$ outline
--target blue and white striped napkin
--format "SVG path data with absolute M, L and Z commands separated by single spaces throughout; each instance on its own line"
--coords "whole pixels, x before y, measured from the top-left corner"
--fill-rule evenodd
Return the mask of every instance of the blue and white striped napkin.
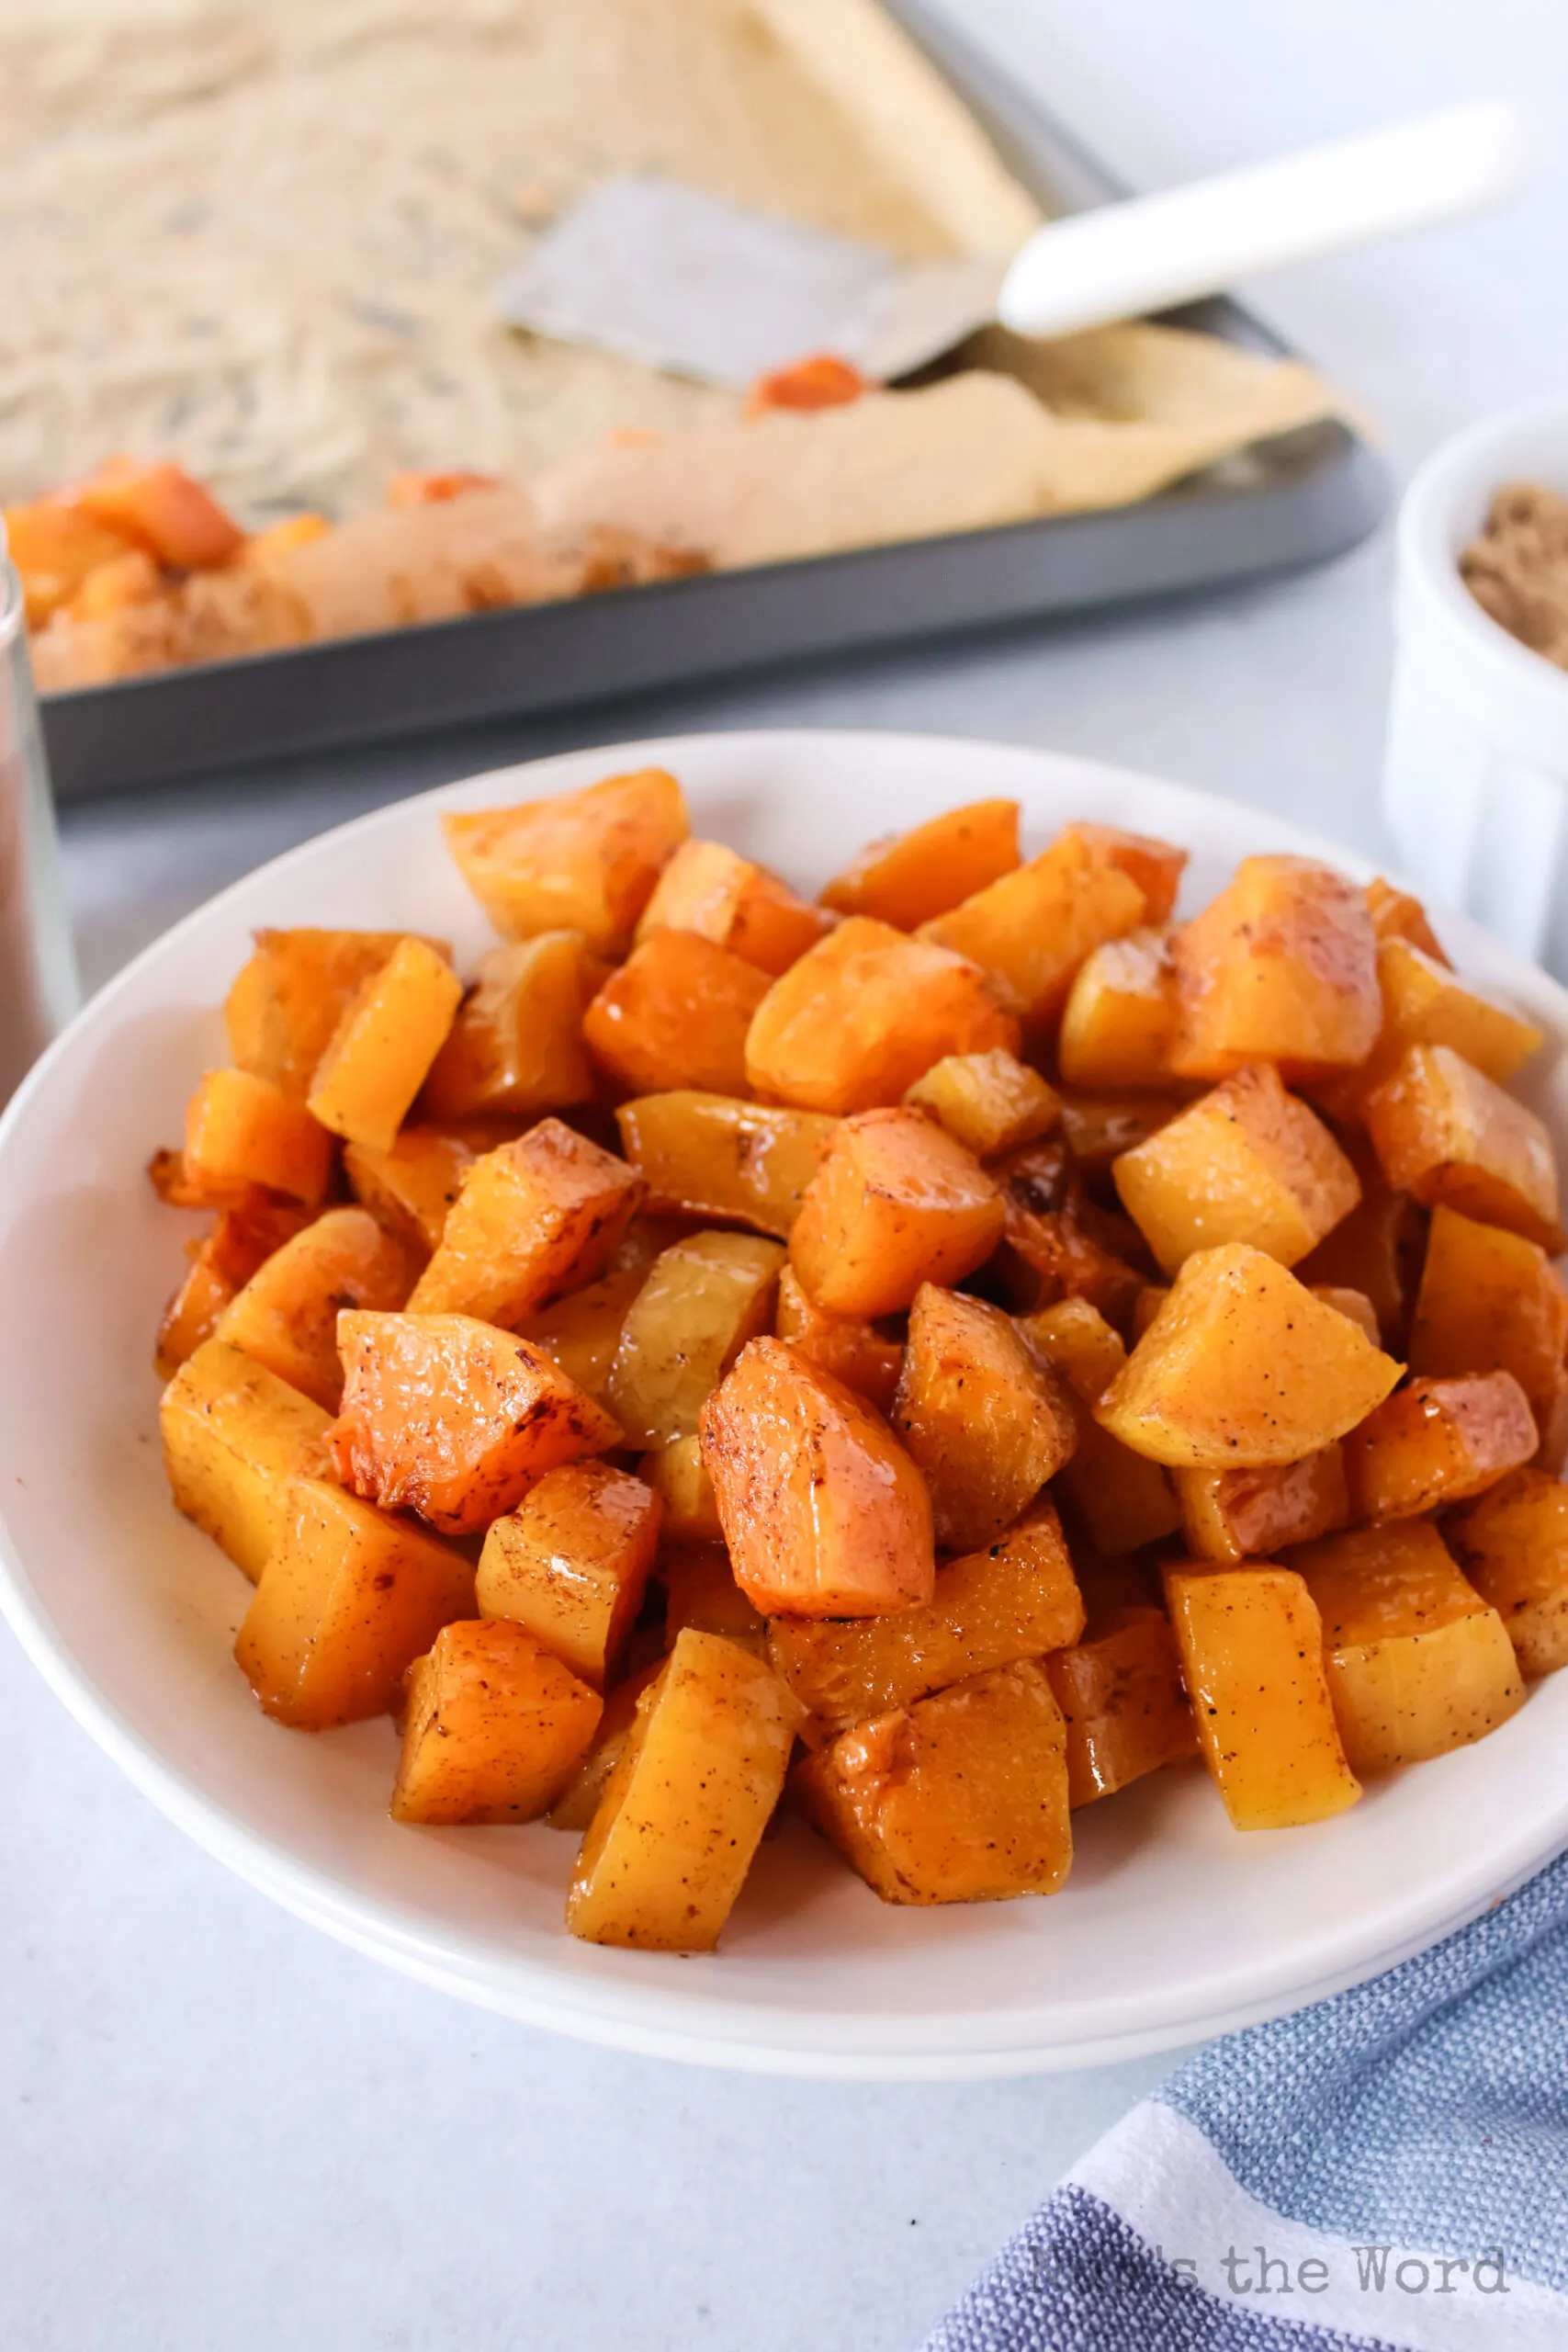
M 924 2352 L 1568 2352 L 1568 1856 L 1472 1925 L 1374 1981 L 1295 2015 L 1216 2041 L 1100 2140 L 929 2340 Z

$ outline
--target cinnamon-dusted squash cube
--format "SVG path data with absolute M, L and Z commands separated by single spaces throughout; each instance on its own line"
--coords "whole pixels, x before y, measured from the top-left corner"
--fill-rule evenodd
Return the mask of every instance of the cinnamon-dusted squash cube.
M 1499 1482 L 1479 1498 L 1444 1519 L 1443 1533 L 1471 1586 L 1501 1616 L 1524 1675 L 1536 1678 L 1568 1665 L 1568 1488 L 1560 1478 L 1536 1468 L 1521 1468 Z
M 824 1148 L 838 1123 L 829 1116 L 689 1090 L 675 1090 L 623 1102 L 615 1112 L 625 1155 L 647 1182 L 650 1212 L 723 1219 L 786 1239 Z
M 737 1585 L 725 1545 L 721 1540 L 666 1543 L 660 1550 L 660 1573 L 666 1592 L 665 1648 L 672 1649 L 681 1633 L 688 1627 L 722 1635 L 764 1657 L 767 1646 L 767 1623 Z
M 1363 890 L 1327 866 L 1292 855 L 1245 858 L 1229 886 L 1179 931 L 1175 950 L 1181 1012 L 1171 1065 L 1179 1076 L 1222 1080 L 1251 1062 L 1272 1061 L 1289 1082 L 1359 1066 L 1376 1043 L 1382 1017 L 1373 925 Z
M 666 1535 L 677 1542 L 720 1542 L 723 1534 L 712 1483 L 702 1459 L 700 1437 L 694 1435 L 673 1439 L 642 1454 L 637 1474 L 662 1501 Z
M 1126 1363 L 1127 1349 L 1120 1335 L 1089 1300 L 1069 1297 L 1019 1320 L 1018 1328 L 1026 1346 L 1064 1380 L 1077 1400 L 1077 1442 L 1056 1478 L 1064 1505 L 1098 1555 L 1115 1561 L 1174 1532 L 1181 1521 L 1170 1475 L 1158 1464 L 1133 1452 L 1094 1419 L 1092 1408 Z
M 525 1625 L 590 1687 L 602 1692 L 616 1676 L 643 1599 L 660 1538 L 663 1512 L 658 1498 L 638 1479 L 599 1461 L 577 1461 L 548 1471 L 530 1487 L 513 1511 L 491 1524 L 479 1560 L 477 1582 L 478 1614 L 485 1618 L 505 1617 Z
M 1169 1057 L 1179 1013 L 1172 932 L 1145 926 L 1097 947 L 1079 967 L 1066 1001 L 1057 1045 L 1061 1077 L 1069 1085 L 1089 1088 L 1156 1088 L 1170 1081 Z
M 257 931 L 254 953 L 232 984 L 223 1008 L 234 1065 L 277 1085 L 292 1101 L 304 1102 L 317 1068 L 348 1007 L 368 979 L 389 961 L 405 933 L 302 927 Z
M 1561 1468 L 1565 1396 L 1568 1393 L 1568 1293 L 1540 1246 L 1496 1226 L 1479 1223 L 1440 1204 L 1433 1213 L 1409 1340 L 1410 1367 L 1416 1374 L 1440 1377 L 1500 1370 L 1512 1373 L 1525 1395 L 1542 1438 L 1545 1468 Z
M 1027 1349 L 1018 1331 L 1001 1309 L 926 1283 L 914 1298 L 892 1420 L 930 1488 L 936 1539 L 945 1549 L 966 1550 L 992 1541 L 1030 1504 L 1072 1453 L 1078 1431 L 1070 1395 Z
M 468 990 L 423 1085 L 422 1110 L 431 1120 L 523 1119 L 592 1100 L 593 1072 L 582 1038 L 582 1015 L 605 976 L 604 964 L 590 953 L 580 933 L 554 932 L 493 950 L 479 959 L 475 985 Z
M 1165 1272 L 1174 1275 L 1192 1252 L 1233 1242 L 1247 1242 L 1290 1266 L 1299 1261 L 1357 1204 L 1361 1192 L 1355 1170 L 1327 1128 L 1304 1103 L 1287 1092 L 1272 1065 L 1261 1064 L 1238 1071 L 1112 1165 L 1119 1194 Z
M 720 1635 L 688 1628 L 680 1634 L 662 1671 L 638 1699 L 637 1719 L 584 1838 L 567 1901 L 567 1926 L 583 1939 L 621 1947 L 677 1951 L 711 1950 L 739 1894 L 783 1787 L 799 1714 L 796 1704 L 762 1658 Z
M 1347 1473 L 1357 1517 L 1375 1521 L 1409 1519 L 1478 1494 L 1509 1471 L 1530 1461 L 1540 1439 L 1524 1391 L 1510 1373 L 1499 1371 L 1446 1379 L 1416 1378 L 1392 1396 L 1347 1437 L 1344 1449 Z
M 768 1623 L 768 1651 L 774 1667 L 813 1717 L 834 1729 L 882 1713 L 979 1673 L 1071 1645 L 1084 1630 L 1084 1608 L 1055 1510 L 1043 1500 L 996 1542 L 939 1566 L 932 1601 L 884 1618 L 836 1623 L 775 1615 Z
M 1145 892 L 1147 923 L 1160 926 L 1169 922 L 1189 857 L 1187 851 L 1161 840 L 1081 820 L 1066 826 L 1059 838 L 1073 841 L 1128 875 Z
M 626 1318 L 646 1279 L 646 1269 L 640 1265 L 613 1268 L 596 1281 L 572 1291 L 547 1307 L 522 1319 L 518 1327 L 520 1336 L 529 1339 L 580 1386 L 602 1404 L 606 1403 L 610 1376 Z
M 759 1611 L 817 1617 L 875 1615 L 925 1603 L 935 1588 L 931 1501 L 922 1476 L 874 1410 L 844 1385 L 775 1339 L 759 1338 L 750 1341 L 702 1411 L 702 1448 L 738 1583 Z
M 976 964 L 942 946 L 908 938 L 886 923 L 852 916 L 774 981 L 756 1011 L 746 1040 L 746 1084 L 762 1099 L 826 1113 L 846 1114 L 898 1102 L 911 1084 L 943 1057 L 1018 1047 L 1018 1024 L 999 1005 Z
M 474 1570 L 460 1553 L 326 1480 L 296 1480 L 277 1545 L 268 1558 L 235 1644 L 235 1658 L 268 1715 L 293 1727 L 312 1730 L 386 1713 L 394 1706 L 407 1668 L 427 1650 L 444 1624 L 474 1612 Z
M 312 1115 L 330 1130 L 357 1143 L 384 1150 L 390 1146 L 457 1015 L 463 990 L 448 961 L 423 939 L 403 938 L 386 963 L 367 980 L 346 1009 L 313 1075 L 308 1102 Z
M 209 1190 L 217 1205 L 253 1185 L 311 1205 L 322 1200 L 331 1179 L 334 1139 L 302 1105 L 291 1101 L 272 1082 L 232 1068 L 207 1072 L 187 1103 L 183 1159 L 186 1176 Z
M 516 1506 L 531 1483 L 558 1464 L 609 1450 L 621 1440 L 616 1423 L 533 1344 L 468 1316 L 345 1310 L 339 1320 L 339 1340 L 345 1374 L 342 1408 L 333 1430 L 333 1454 L 340 1477 L 352 1490 L 388 1508 L 411 1508 L 445 1533 L 476 1532 Z
M 886 1415 L 891 1412 L 903 1355 L 900 1343 L 883 1335 L 873 1322 L 864 1317 L 836 1315 L 818 1306 L 805 1291 L 793 1268 L 786 1264 L 780 1272 L 774 1334 L 811 1362 L 821 1366 Z
M 843 915 L 870 917 L 906 932 L 946 911 L 1019 865 L 1019 802 L 998 797 L 952 808 L 902 834 L 873 841 L 821 893 L 821 904 Z
M 1335 1443 L 1292 1464 L 1224 1471 L 1177 1470 L 1172 1473 L 1186 1543 L 1195 1557 L 1232 1566 L 1250 1558 L 1268 1560 L 1286 1546 L 1311 1542 L 1345 1525 L 1352 1515 L 1341 1445 Z
M 602 1700 L 522 1625 L 504 1619 L 448 1623 L 412 1670 L 400 1765 L 390 1807 L 393 1818 L 406 1823 L 502 1825 L 536 1819 L 556 1801 L 592 1740 L 602 1714 Z
M 1390 1394 L 1403 1367 L 1375 1348 L 1348 1317 L 1314 1298 L 1293 1275 L 1264 1252 L 1237 1244 L 1198 1253 L 1186 1262 L 1153 1322 L 1095 1409 L 1098 1421 L 1134 1450 L 1176 1468 L 1219 1469 L 1294 1462 L 1346 1435 Z
M 1064 1724 L 1043 1668 L 1032 1661 L 1021 1661 L 979 1675 L 900 1709 L 854 1725 L 800 1760 L 793 1784 L 814 1823 L 884 1901 L 912 1905 L 1055 1893 L 1067 1877 L 1072 1857 Z
M 433 1256 L 409 1304 L 419 1314 L 458 1313 L 502 1324 L 518 1323 L 549 1300 L 593 1280 L 615 1251 L 643 1199 L 643 1181 L 624 1162 L 554 1118 L 542 1121 L 518 1139 L 479 1158 L 467 1172 Z
M 220 1316 L 272 1254 L 310 1221 L 312 1211 L 259 1196 L 240 1205 L 220 1211 L 209 1234 L 197 1243 L 186 1245 L 190 1267 L 160 1321 L 153 1367 L 166 1382 L 203 1342 L 213 1336 Z
M 785 1254 L 781 1243 L 748 1234 L 704 1231 L 673 1243 L 656 1261 L 625 1317 L 604 1397 L 632 1446 L 649 1447 L 696 1434 L 705 1401 L 749 1340 L 772 1328 L 777 1283 Z
M 809 1185 L 789 1239 L 791 1263 L 810 1300 L 833 1313 L 871 1317 L 896 1313 L 910 1304 L 922 1283 L 954 1283 L 985 1261 L 1002 1235 L 1005 1207 L 996 1182 L 967 1150 L 918 1111 L 886 1109 L 865 1113 L 840 1124 Z
M 674 776 L 652 767 L 509 808 L 445 815 L 442 825 L 451 854 L 498 932 L 509 940 L 565 929 L 578 931 L 594 952 L 613 956 L 624 953 L 661 870 L 691 830 L 683 797 Z
M 1303 1575 L 1321 1619 L 1329 1688 L 1348 1761 L 1356 1773 L 1371 1773 L 1427 1759 L 1483 1736 L 1517 1710 L 1525 1695 L 1515 1655 L 1500 1616 L 1467 1581 L 1429 1522 L 1351 1531 L 1292 1554 L 1292 1566 Z
M 1183 1687 L 1174 1630 L 1161 1607 L 1134 1604 L 1115 1608 L 1099 1623 L 1092 1619 L 1080 1642 L 1047 1656 L 1041 1661 L 1065 1720 L 1069 1803 L 1076 1809 L 1155 1771 L 1199 1754 L 1196 1724 Z
M 1061 1088 L 1058 1131 L 1066 1144 L 1074 1166 L 1089 1178 L 1106 1174 L 1116 1157 L 1146 1140 L 1183 1109 L 1190 1094 L 1139 1091 L 1089 1091 Z
M 1019 1014 L 1032 1033 L 1047 1028 L 1060 1014 L 1077 968 L 1094 949 L 1148 922 L 1148 901 L 1142 888 L 1105 850 L 1069 829 L 1035 858 L 920 928 L 919 936 L 971 958 L 987 977 L 998 998 Z
M 581 1834 L 589 1827 L 601 1798 L 635 1728 L 638 1701 L 644 1691 L 662 1672 L 666 1661 L 662 1656 L 651 1660 L 605 1695 L 598 1729 L 548 1810 L 548 1826 Z
M 175 1506 L 215 1541 L 254 1582 L 280 1539 L 296 1478 L 326 1471 L 332 1421 L 319 1406 L 226 1342 L 213 1338 L 198 1347 L 165 1388 L 159 1411 L 164 1465 Z
M 770 990 L 769 978 L 750 962 L 695 933 L 659 929 L 635 947 L 627 960 L 604 981 L 584 1014 L 582 1035 L 596 1064 L 616 1087 L 639 1094 L 685 1088 L 733 1096 L 747 1086 L 747 1041 L 753 1016 Z
M 1386 1053 L 1390 1067 L 1410 1045 L 1447 1045 L 1496 1083 L 1506 1082 L 1540 1048 L 1543 1033 L 1511 1006 L 1472 980 L 1459 978 L 1440 956 L 1434 956 L 1405 938 L 1382 939 L 1378 950 L 1378 971 L 1383 1008 L 1382 1032 L 1374 1059 L 1382 1061 Z
M 432 1125 L 412 1125 L 402 1128 L 390 1147 L 384 1150 L 350 1143 L 344 1148 L 344 1170 L 355 1196 L 389 1230 L 428 1257 L 438 1244 L 465 1175 L 479 1155 L 473 1145 L 459 1134 Z
M 1440 1203 L 1477 1220 L 1518 1232 L 1554 1256 L 1565 1247 L 1559 1217 L 1558 1171 L 1551 1136 L 1539 1117 L 1446 1046 L 1416 1046 L 1407 1050 L 1393 1074 L 1370 1093 L 1362 1106 L 1367 1127 L 1389 1185 L 1433 1208 Z
M 1203 1757 L 1234 1826 L 1243 1830 L 1289 1827 L 1332 1816 L 1357 1801 L 1362 1791 L 1347 1758 L 1329 1690 L 1321 1619 L 1303 1575 L 1269 1564 L 1224 1567 L 1184 1562 L 1165 1570 L 1165 1591 Z
M 949 1134 L 981 1159 L 1016 1148 L 1046 1133 L 1056 1122 L 1059 1105 L 1055 1091 L 1040 1074 L 1000 1048 L 983 1054 L 950 1056 L 936 1063 L 906 1091 L 906 1104 L 929 1112 Z
M 1448 966 L 1450 960 L 1432 929 L 1420 900 L 1378 876 L 1366 888 L 1366 897 L 1377 939 L 1401 938 L 1407 940 L 1440 965 Z
M 1407 1194 L 1392 1190 L 1365 1136 L 1348 1135 L 1339 1138 L 1360 1184 L 1360 1201 L 1295 1268 L 1298 1277 L 1310 1287 L 1353 1288 L 1371 1299 L 1384 1344 L 1397 1352 L 1407 1327 L 1411 1299 L 1418 1278 L 1425 1243 L 1426 1214 Z
M 417 1257 L 362 1207 L 329 1210 L 271 1254 L 236 1295 L 219 1319 L 216 1334 L 334 1413 L 342 1395 L 343 1374 L 337 1346 L 337 1315 L 345 1306 L 393 1311 L 405 1306 L 420 1270 Z
M 717 842 L 693 840 L 682 843 L 665 867 L 637 923 L 638 943 L 662 927 L 701 934 L 771 976 L 778 977 L 817 943 L 829 926 L 829 919 L 765 868 Z

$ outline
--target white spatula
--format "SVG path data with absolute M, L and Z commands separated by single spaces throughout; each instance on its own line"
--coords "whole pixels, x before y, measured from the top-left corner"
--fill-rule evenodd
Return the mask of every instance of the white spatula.
M 527 260 L 496 288 L 497 310 L 507 322 L 560 340 L 603 347 L 672 372 L 736 388 L 812 353 L 833 352 L 881 382 L 908 375 L 993 319 L 1028 336 L 1055 336 L 1194 300 L 1269 271 L 1499 203 L 1523 184 L 1529 161 L 1525 123 L 1513 106 L 1493 100 L 1463 106 L 1152 197 L 1122 201 L 1044 225 L 1013 257 L 908 263 L 878 247 L 756 213 L 664 179 L 629 175 L 607 180 L 542 236 Z

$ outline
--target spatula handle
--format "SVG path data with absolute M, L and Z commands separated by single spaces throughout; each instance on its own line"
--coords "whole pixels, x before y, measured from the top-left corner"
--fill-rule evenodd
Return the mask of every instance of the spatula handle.
M 1003 324 L 1027 335 L 1058 335 L 1211 295 L 1269 270 L 1496 204 L 1517 190 L 1529 172 L 1529 141 L 1520 111 L 1501 100 L 1470 104 L 1154 196 L 1116 203 L 1045 226 L 1016 255 L 1002 287 L 998 311 Z

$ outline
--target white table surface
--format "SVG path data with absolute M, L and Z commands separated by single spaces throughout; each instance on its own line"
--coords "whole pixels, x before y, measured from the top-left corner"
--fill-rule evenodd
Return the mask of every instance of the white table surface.
M 829 2086 L 716 2075 L 572 2045 L 468 2010 L 364 1962 L 276 1911 L 188 1845 L 116 1775 L 0 1636 L 0 1938 L 5 1971 L 0 2028 L 0 2335 L 21 2352 L 562 2352 L 715 2346 L 731 2352 L 897 2352 L 911 2346 L 1077 2153 L 1165 2070 L 1160 2061 L 1040 2080 L 947 2087 Z M 393 793 L 563 744 L 710 724 L 886 725 L 1051 744 L 1141 765 L 1292 814 L 1364 847 L 1378 845 L 1375 787 L 1389 651 L 1387 537 L 1328 570 L 1239 594 L 715 693 L 685 695 L 75 811 L 66 826 L 68 879 L 87 977 L 96 983 L 178 914 L 265 856 Z M 1533 104 L 1551 156 L 1532 196 L 1511 214 L 1303 271 L 1269 288 L 1260 305 L 1380 419 L 1401 473 L 1448 432 L 1494 407 L 1568 386 L 1563 222 L 1568 216 L 1568 15 L 1545 0 L 1192 0 L 944 1 L 1135 185 L 1155 186 L 1450 100 L 1499 89 Z

